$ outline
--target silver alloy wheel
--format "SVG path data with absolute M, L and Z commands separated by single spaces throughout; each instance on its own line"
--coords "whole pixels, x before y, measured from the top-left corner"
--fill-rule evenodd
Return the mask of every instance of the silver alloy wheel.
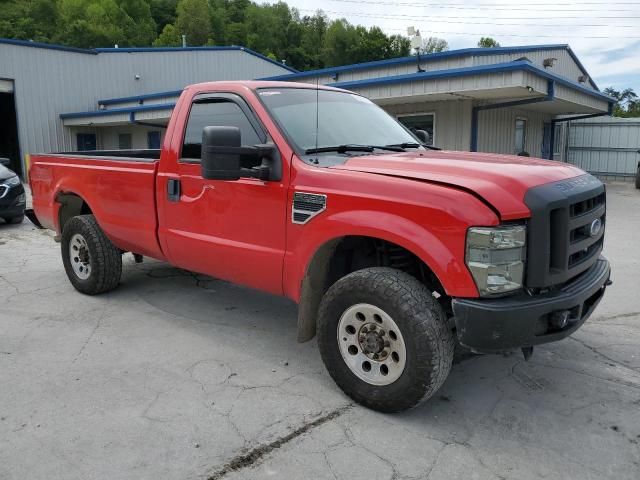
M 391 384 L 401 376 L 406 363 L 406 349 L 402 334 L 398 326 L 389 315 L 377 306 L 363 303 L 354 305 L 345 311 L 338 322 L 337 339 L 342 357 L 349 368 L 357 377 L 369 384 L 382 386 Z
M 91 274 L 91 267 L 89 250 L 85 238 L 80 234 L 76 233 L 71 238 L 69 245 L 70 262 L 74 272 L 79 279 L 86 280 Z

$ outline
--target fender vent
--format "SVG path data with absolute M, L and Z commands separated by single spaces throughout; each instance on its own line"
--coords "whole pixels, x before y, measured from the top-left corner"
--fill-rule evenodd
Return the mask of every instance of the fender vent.
M 300 192 L 294 193 L 292 216 L 292 222 L 296 224 L 304 224 L 311 220 L 315 216 L 325 210 L 326 206 L 326 195 Z

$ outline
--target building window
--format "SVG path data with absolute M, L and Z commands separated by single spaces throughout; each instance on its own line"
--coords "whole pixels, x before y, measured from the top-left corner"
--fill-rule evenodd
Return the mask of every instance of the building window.
M 397 117 L 398 121 L 411 130 L 425 130 L 429 135 L 429 140 L 426 144 L 432 145 L 434 144 L 435 130 L 435 113 L 420 114 L 402 115 Z
M 149 149 L 160 149 L 161 137 L 161 135 L 159 131 L 149 131 L 147 135 L 147 144 Z
M 78 133 L 76 137 L 77 137 L 77 151 L 87 151 L 96 150 L 96 135 L 92 133 Z
M 527 120 L 523 118 L 517 118 L 515 124 L 515 144 L 514 153 L 519 154 L 526 151 L 525 147 L 526 143 L 526 134 Z
M 118 134 L 118 148 L 121 150 L 125 150 L 132 149 L 132 134 L 130 133 L 122 133 Z

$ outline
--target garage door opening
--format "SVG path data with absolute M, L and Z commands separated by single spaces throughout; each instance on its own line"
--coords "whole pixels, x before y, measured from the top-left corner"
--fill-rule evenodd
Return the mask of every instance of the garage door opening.
M 11 162 L 10 168 L 21 176 L 23 176 L 18 136 L 17 120 L 15 107 L 14 94 L 0 91 L 0 124 L 2 124 L 2 128 L 0 128 L 0 157 L 9 158 Z

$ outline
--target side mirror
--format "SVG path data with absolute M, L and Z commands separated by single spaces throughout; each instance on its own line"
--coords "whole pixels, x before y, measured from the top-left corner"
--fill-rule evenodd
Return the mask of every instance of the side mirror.
M 240 165 L 241 133 L 239 127 L 215 126 L 208 126 L 203 129 L 201 157 L 201 173 L 203 178 L 207 179 L 230 180 L 238 180 L 240 177 Z
M 273 144 L 258 145 L 246 147 L 242 146 L 240 128 L 230 126 L 207 126 L 203 130 L 201 157 L 201 174 L 204 179 L 217 180 L 237 180 L 242 177 L 255 178 L 262 180 L 281 180 L 281 169 L 279 159 L 277 155 L 277 150 Z M 251 168 L 243 168 L 243 163 L 251 166 Z
M 414 132 L 415 136 L 424 144 L 429 144 L 430 140 L 430 136 L 428 132 L 424 130 L 416 129 Z
M 1 165 L 8 168 L 8 166 L 9 168 L 11 163 L 10 159 L 6 158 L 0 158 L 0 165 Z

